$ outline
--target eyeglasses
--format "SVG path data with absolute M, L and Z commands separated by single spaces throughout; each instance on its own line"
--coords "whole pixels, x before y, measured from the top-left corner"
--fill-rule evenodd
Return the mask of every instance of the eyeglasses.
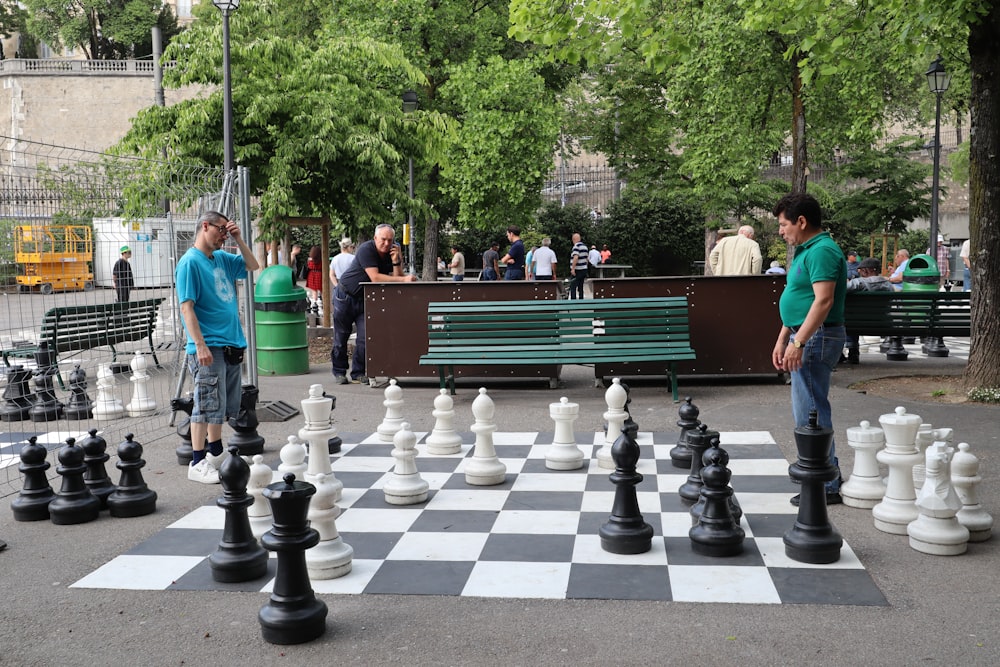
M 205 223 L 210 226 L 216 228 L 220 234 L 225 235 L 229 234 L 227 227 L 224 225 L 218 225 L 211 223 Z

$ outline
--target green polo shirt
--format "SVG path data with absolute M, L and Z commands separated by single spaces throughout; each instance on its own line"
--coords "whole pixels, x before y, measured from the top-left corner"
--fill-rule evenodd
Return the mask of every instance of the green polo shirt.
M 825 230 L 796 247 L 791 265 L 788 269 L 785 288 L 779 300 L 779 311 L 784 326 L 797 327 L 802 325 L 815 298 L 812 285 L 816 282 L 831 281 L 835 282 L 834 302 L 823 324 L 842 324 L 844 320 L 844 308 L 846 293 L 846 264 L 841 249 Z

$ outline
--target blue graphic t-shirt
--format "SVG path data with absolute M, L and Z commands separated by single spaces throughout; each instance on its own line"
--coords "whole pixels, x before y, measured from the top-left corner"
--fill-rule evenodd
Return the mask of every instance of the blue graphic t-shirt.
M 183 255 L 176 268 L 175 277 L 179 303 L 190 301 L 194 302 L 194 309 L 204 340 L 209 347 L 220 347 L 225 346 L 246 347 L 247 343 L 239 319 L 235 281 L 247 277 L 246 266 L 242 256 L 218 250 L 214 251 L 211 259 L 193 246 Z M 187 335 L 186 352 L 193 355 L 197 349 L 184 323 Z

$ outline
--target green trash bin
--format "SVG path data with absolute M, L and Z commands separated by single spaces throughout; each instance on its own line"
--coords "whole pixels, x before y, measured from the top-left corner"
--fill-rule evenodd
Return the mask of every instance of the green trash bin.
M 297 285 L 291 268 L 282 264 L 265 268 L 258 277 L 254 291 L 255 303 L 255 326 L 258 373 L 270 375 L 288 375 L 305 374 L 309 372 L 308 333 L 306 319 L 308 303 L 304 289 Z
M 926 254 L 919 254 L 910 258 L 903 272 L 902 291 L 939 291 L 940 273 L 938 265 L 934 258 Z

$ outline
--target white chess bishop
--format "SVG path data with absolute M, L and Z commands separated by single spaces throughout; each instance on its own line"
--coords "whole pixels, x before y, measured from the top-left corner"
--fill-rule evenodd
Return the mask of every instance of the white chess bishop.
M 598 467 L 605 469 L 614 470 L 615 465 L 611 455 L 611 448 L 620 435 L 628 414 L 625 408 L 628 397 L 626 390 L 622 387 L 620 378 L 613 378 L 611 384 L 605 392 L 605 397 L 607 409 L 603 416 L 607 424 L 603 446 L 597 451 Z

